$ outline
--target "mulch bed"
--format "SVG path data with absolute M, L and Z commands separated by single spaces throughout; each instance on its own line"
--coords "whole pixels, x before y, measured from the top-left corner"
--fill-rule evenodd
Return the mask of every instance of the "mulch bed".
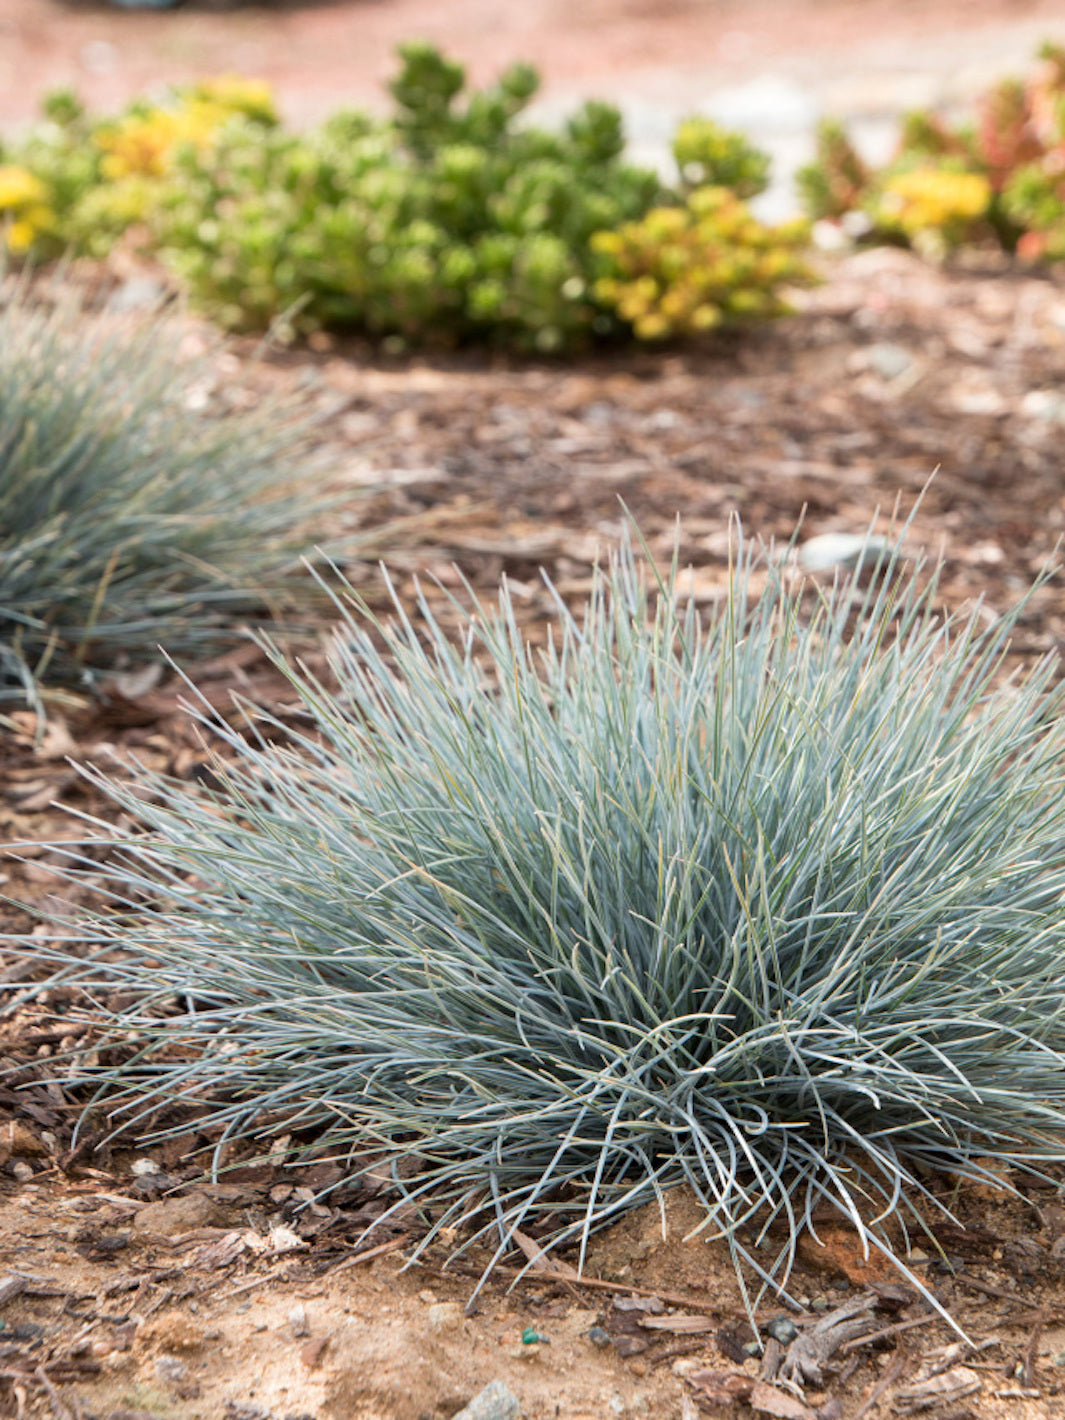
M 570 600 L 582 599 L 594 560 L 615 545 L 629 514 L 663 562 L 676 550 L 694 595 L 711 606 L 725 587 L 736 517 L 748 536 L 786 541 L 831 531 L 857 533 L 909 518 L 906 549 L 944 560 L 940 594 L 947 607 L 982 601 L 989 621 L 1019 597 L 1052 555 L 1065 526 L 1065 279 L 1009 269 L 936 269 L 901 251 L 874 250 L 837 261 L 794 317 L 701 350 L 602 355 L 578 366 L 515 364 L 467 354 L 390 363 L 357 344 L 326 340 L 258 362 L 240 342 L 219 357 L 213 398 L 221 403 L 299 389 L 321 412 L 322 471 L 346 498 L 332 532 L 359 538 L 345 572 L 378 608 L 388 604 L 376 557 L 389 563 L 406 599 L 414 573 L 443 618 L 453 616 L 446 594 L 491 596 L 505 574 L 533 640 L 551 607 L 541 572 Z M 107 818 L 109 807 L 70 763 L 119 764 L 130 754 L 186 779 L 205 772 L 206 750 L 181 704 L 189 689 L 169 670 L 156 680 L 126 674 L 54 699 L 43 739 L 27 713 L 0 740 L 0 838 L 0 891 L 68 923 L 106 876 L 106 861 L 71 882 L 56 878 L 55 840 L 83 837 L 88 828 L 56 803 Z M 1007 1215 L 998 1202 L 972 1209 L 973 1230 L 941 1240 L 955 1292 L 983 1298 L 990 1335 L 1004 1305 L 1023 1312 L 1028 1339 L 1012 1378 L 1018 1403 L 1051 1394 L 1055 1378 L 1035 1365 L 1039 1333 L 1065 1316 L 1061 1207 L 1035 1194 L 1029 1207 Z M 15 1185 L 37 1175 L 84 1189 L 97 1170 L 119 1167 L 110 1154 L 92 1157 L 93 1130 L 70 1145 L 77 1109 L 49 1061 L 70 1043 L 60 994 L 8 1020 L 0 1044 L 30 1089 L 0 1094 L 0 1116 L 46 1145 L 0 1160 Z M 224 713 L 234 692 L 285 717 L 291 693 L 255 646 L 245 644 L 188 672 L 204 696 Z M 1056 580 L 1032 597 L 1012 648 L 1019 661 L 1065 648 L 1065 598 Z M 906 1403 L 942 1415 L 1008 1414 L 933 1386 Z M 752 1385 L 709 1374 L 695 1400 L 711 1408 L 751 1399 Z M 0 907 L 0 931 L 39 929 L 10 902 Z M 876 1401 L 915 1381 L 912 1366 L 886 1383 Z M 889 1319 L 910 1303 L 873 1298 Z M 955 1375 L 962 1361 L 951 1353 L 943 1369 L 921 1376 Z M 277 1171 L 244 1185 L 267 1194 Z M 352 1233 L 342 1218 L 324 1247 Z M 305 639 L 301 653 L 319 658 L 319 644 Z M 4 977 L 16 981 L 26 969 L 15 963 Z

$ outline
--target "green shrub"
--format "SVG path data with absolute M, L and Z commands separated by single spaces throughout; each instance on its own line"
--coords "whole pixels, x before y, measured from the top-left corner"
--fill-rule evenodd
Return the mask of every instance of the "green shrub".
M 833 119 L 825 119 L 818 125 L 816 158 L 812 163 L 801 168 L 796 176 L 799 192 L 808 215 L 815 220 L 839 218 L 859 207 L 870 182 L 869 171 L 850 139 L 843 124 Z
M 1065 256 L 1065 49 L 1049 43 L 1040 50 L 1041 65 L 1028 80 L 1006 79 L 993 86 L 980 100 L 976 125 L 952 127 L 931 112 L 919 111 L 906 116 L 895 156 L 883 169 L 872 171 L 860 159 L 841 124 L 830 120 L 820 126 L 816 160 L 800 171 L 797 179 L 807 212 L 816 219 L 842 219 L 850 213 L 863 215 L 872 237 L 906 242 L 936 257 L 966 243 L 993 242 L 1030 260 Z
M 620 115 L 608 105 L 588 102 L 557 135 L 516 123 L 539 83 L 534 70 L 516 65 L 493 88 L 466 94 L 464 71 L 427 45 L 404 46 L 402 70 L 391 86 L 398 108 L 390 123 L 342 113 L 307 135 L 263 135 L 255 125 L 232 123 L 219 133 L 208 156 L 186 147 L 168 197 L 154 218 L 154 238 L 197 302 L 231 326 L 260 326 L 291 307 L 298 327 L 347 327 L 413 342 L 487 340 L 550 353 L 618 328 L 589 296 L 594 274 L 589 242 L 593 232 L 646 211 L 662 190 L 656 175 L 623 163 Z
M 596 296 L 631 326 L 639 339 L 651 340 L 704 334 L 715 328 L 779 316 L 790 310 L 781 293 L 781 285 L 810 284 L 814 275 L 798 254 L 806 242 L 806 224 L 798 222 L 770 228 L 755 219 L 733 193 L 722 187 L 706 187 L 691 192 L 685 205 L 653 209 L 643 218 L 612 232 L 598 233 L 592 243 L 604 259 L 606 270 L 594 286 Z
M 516 64 L 485 90 L 468 90 L 463 68 L 424 43 L 403 46 L 400 71 L 390 85 L 395 108 L 389 120 L 347 111 L 302 134 L 282 130 L 263 86 L 236 79 L 207 81 L 152 103 L 140 100 L 112 119 L 90 118 L 69 94 L 52 97 L 48 118 L 0 170 L 0 218 L 7 211 L 10 252 L 48 258 L 64 248 L 104 257 L 120 239 L 135 240 L 162 257 L 200 307 L 230 329 L 261 329 L 282 320 L 296 330 L 348 329 L 390 339 L 393 345 L 487 341 L 549 354 L 632 332 L 613 302 L 597 299 L 594 285 L 602 273 L 592 236 L 642 218 L 658 203 L 683 204 L 693 184 L 723 186 L 746 198 L 764 189 L 770 160 L 741 137 L 699 117 L 681 124 L 674 144 L 681 180 L 670 190 L 653 172 L 625 163 L 622 119 L 614 106 L 590 100 L 556 133 L 529 126 L 522 114 L 540 83 L 535 69 Z
M 1065 1156 L 1065 921 L 1065 720 L 1052 662 L 996 688 L 1015 613 L 988 629 L 980 615 L 941 619 L 934 593 L 902 574 L 877 578 L 857 608 L 849 583 L 809 605 L 765 557 L 741 555 L 728 597 L 707 629 L 672 582 L 649 604 L 638 561 L 626 550 L 597 581 L 582 618 L 556 604 L 555 635 L 541 655 L 527 648 L 504 589 L 499 612 L 475 606 L 454 645 L 422 602 L 420 619 L 380 625 L 346 601 L 334 652 L 336 692 L 276 656 L 315 726 L 284 746 L 271 742 L 270 715 L 249 710 L 248 733 L 202 718 L 227 747 L 213 791 L 142 772 L 133 787 L 101 784 L 147 828 L 120 840 L 114 905 L 88 928 L 98 956 L 69 964 L 71 978 L 114 986 L 112 1065 L 83 1068 L 107 1096 L 112 1120 L 140 1124 L 165 1100 L 194 1099 L 231 1138 L 288 1131 L 360 1169 L 395 1160 L 394 1186 L 425 1209 L 430 1237 L 503 1253 L 518 1228 L 551 1245 L 581 1238 L 677 1183 L 692 1186 L 740 1264 L 784 1285 L 799 1230 L 826 1206 L 856 1223 L 869 1245 L 899 1259 L 885 1223 L 946 1206 L 927 1169 L 983 1179 L 998 1161 L 1033 1171 Z
M 178 656 L 205 650 L 284 593 L 286 576 L 307 544 L 299 535 L 323 500 L 296 483 L 307 454 L 306 430 L 285 409 L 217 417 L 188 407 L 214 366 L 209 360 L 181 358 L 179 325 L 157 317 L 134 327 L 107 314 L 90 316 L 62 289 L 15 290 L 10 280 L 0 291 L 0 699 L 34 694 L 35 681 L 76 682 L 94 669 L 152 657 L 161 643 Z
M 680 122 L 674 137 L 672 147 L 673 155 L 682 179 L 690 188 L 709 187 L 725 187 L 741 199 L 750 199 L 765 191 L 768 185 L 771 160 L 769 154 L 754 147 L 743 134 L 726 129 L 708 118 L 696 116 Z
M 225 76 L 174 89 L 160 100 L 135 99 L 115 118 L 91 117 L 75 94 L 61 89 L 45 99 L 44 118 L 11 153 L 9 173 L 28 175 L 43 186 L 43 199 L 33 218 L 7 228 L 6 247 L 11 256 L 53 257 L 68 249 L 103 257 L 129 228 L 148 221 L 173 177 L 177 154 L 188 150 L 203 154 L 214 134 L 237 115 L 262 135 L 278 123 L 268 87 L 260 82 Z M 0 179 L 0 219 L 5 215 L 5 183 Z

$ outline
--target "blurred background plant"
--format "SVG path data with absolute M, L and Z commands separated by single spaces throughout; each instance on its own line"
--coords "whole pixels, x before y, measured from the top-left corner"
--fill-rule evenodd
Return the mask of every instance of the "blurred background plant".
M 104 257 L 126 230 L 147 222 L 175 173 L 177 157 L 186 147 L 202 155 L 219 129 L 238 114 L 262 132 L 278 123 L 268 85 L 227 75 L 176 89 L 159 101 L 135 100 L 114 118 L 90 117 L 74 92 L 60 89 L 45 98 L 43 122 L 34 125 L 16 147 L 7 170 L 40 183 L 46 216 L 42 213 L 31 236 L 10 226 L 5 229 L 9 254 L 51 258 L 66 249 Z M 4 186 L 0 182 L 0 217 L 5 213 Z
M 1029 261 L 1065 259 L 1065 48 L 1048 42 L 1040 49 L 1038 65 L 1026 81 L 1007 77 L 984 94 L 974 124 L 952 126 L 930 111 L 914 111 L 903 121 L 896 156 L 881 169 L 870 168 L 861 158 L 840 123 L 829 119 L 819 127 L 817 159 L 798 174 L 806 211 L 813 219 L 842 221 L 858 234 L 909 244 L 926 254 L 939 258 L 964 244 L 982 242 L 997 245 Z
M 72 289 L 61 281 L 32 286 L 8 278 L 0 289 L 0 699 L 38 702 L 41 686 L 88 683 L 102 671 L 124 669 L 157 655 L 160 645 L 177 656 L 201 655 L 239 634 L 239 624 L 292 605 L 301 554 L 312 546 L 328 501 L 308 481 L 310 421 L 292 404 L 226 412 L 206 407 L 217 375 L 210 354 L 190 355 L 183 345 L 189 327 L 160 315 L 133 323 L 105 312 L 88 313 Z
M 303 134 L 282 129 L 264 86 L 229 78 L 180 89 L 163 102 L 137 102 L 113 119 L 90 118 L 69 93 L 48 100 L 46 120 L 9 155 L 9 251 L 45 259 L 65 248 L 103 258 L 122 240 L 159 254 L 198 305 L 229 329 L 261 329 L 280 319 L 295 329 L 350 329 L 389 339 L 394 346 L 479 340 L 547 354 L 633 333 L 635 324 L 599 281 L 614 269 L 592 237 L 641 219 L 662 203 L 684 211 L 696 188 L 716 187 L 749 198 L 764 188 L 770 160 L 740 136 L 700 117 L 681 124 L 674 147 L 680 178 L 672 188 L 658 174 L 626 162 L 620 113 L 612 105 L 588 100 L 557 133 L 525 123 L 522 113 L 538 89 L 538 74 L 527 65 L 513 65 L 489 88 L 469 90 L 463 68 L 426 43 L 403 46 L 390 119 L 343 111 Z M 792 268 L 763 259 L 768 242 L 762 226 L 748 215 L 740 222 L 717 221 L 713 239 L 735 256 L 736 279 L 763 290 L 764 301 L 736 292 L 735 310 L 746 304 L 748 318 L 783 308 L 774 291 Z M 644 318 L 637 333 L 695 334 L 698 321 L 670 317 L 662 328 Z M 686 217 L 690 246 L 708 220 L 705 198 Z M 672 274 L 660 263 L 655 276 L 664 296 L 691 272 Z M 727 310 L 731 267 L 717 263 L 717 285 Z M 756 261 L 746 263 L 742 247 L 750 241 Z M 688 305 L 687 286 L 672 304 Z M 794 231 L 777 244 L 795 245 Z

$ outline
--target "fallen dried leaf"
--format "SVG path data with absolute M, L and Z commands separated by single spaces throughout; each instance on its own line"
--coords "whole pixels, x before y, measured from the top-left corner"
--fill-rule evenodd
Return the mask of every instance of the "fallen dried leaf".
M 574 1280 L 579 1280 L 580 1275 L 577 1269 L 563 1260 L 553 1257 L 549 1258 L 542 1248 L 531 1238 L 515 1228 L 511 1235 L 512 1239 L 518 1246 L 531 1264 L 532 1270 L 539 1271 L 549 1270 L 569 1277 Z

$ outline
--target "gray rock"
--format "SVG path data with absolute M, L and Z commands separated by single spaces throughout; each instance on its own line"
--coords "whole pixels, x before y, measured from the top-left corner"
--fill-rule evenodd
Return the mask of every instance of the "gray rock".
M 503 1382 L 497 1380 L 491 1382 L 466 1405 L 452 1420 L 522 1420 L 521 1406 L 517 1398 Z
M 219 1207 L 202 1193 L 192 1193 L 149 1204 L 138 1211 L 133 1220 L 132 1232 L 135 1237 L 150 1234 L 174 1237 L 194 1229 L 218 1223 L 221 1215 Z
M 154 1366 L 155 1375 L 161 1380 L 170 1384 L 179 1384 L 187 1378 L 187 1368 L 185 1363 L 175 1356 L 167 1354 L 162 1354 L 155 1359 Z
M 462 1331 L 465 1317 L 464 1309 L 458 1302 L 450 1301 L 436 1302 L 428 1307 L 427 1318 L 429 1328 L 436 1333 Z

